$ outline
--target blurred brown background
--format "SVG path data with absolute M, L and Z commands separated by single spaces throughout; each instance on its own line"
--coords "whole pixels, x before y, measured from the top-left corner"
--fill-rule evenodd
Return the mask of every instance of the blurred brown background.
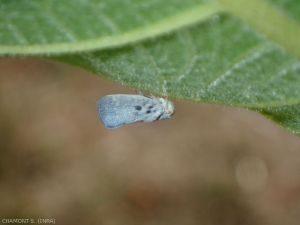
M 135 93 L 134 90 L 112 83 L 80 69 L 66 65 L 45 60 L 31 59 L 0 59 L 0 143 L 0 224 L 5 219 L 21 219 L 54 218 L 57 224 L 101 224 L 105 225 L 118 224 L 173 224 L 243 225 L 270 224 L 299 224 L 300 218 L 300 139 L 269 120 L 254 112 L 241 109 L 175 100 L 176 113 L 170 120 L 148 123 L 130 124 L 114 130 L 107 130 L 99 120 L 96 107 L 97 100 L 105 94 Z

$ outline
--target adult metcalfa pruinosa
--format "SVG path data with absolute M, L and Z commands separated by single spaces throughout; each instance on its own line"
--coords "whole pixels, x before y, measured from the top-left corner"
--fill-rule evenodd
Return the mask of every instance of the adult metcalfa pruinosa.
M 129 124 L 139 122 L 152 122 L 158 120 L 162 120 L 169 119 L 175 111 L 174 106 L 172 102 L 166 99 L 161 98 L 157 98 L 153 96 L 148 97 L 141 95 L 128 95 L 121 94 L 117 95 L 108 95 L 101 98 L 97 103 L 99 116 L 102 122 L 106 128 L 111 129 L 117 128 L 125 124 Z

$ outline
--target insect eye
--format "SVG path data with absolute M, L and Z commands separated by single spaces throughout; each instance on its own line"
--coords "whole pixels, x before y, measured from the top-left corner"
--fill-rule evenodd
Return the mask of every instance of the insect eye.
M 167 110 L 167 114 L 171 114 L 171 110 Z

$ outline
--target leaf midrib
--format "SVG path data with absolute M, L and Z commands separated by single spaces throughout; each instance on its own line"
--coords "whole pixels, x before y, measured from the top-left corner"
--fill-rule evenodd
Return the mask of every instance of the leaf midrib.
M 209 17 L 221 11 L 220 7 L 214 2 L 210 2 L 212 3 L 203 4 L 186 11 L 180 14 L 176 14 L 175 16 L 167 18 L 156 23 L 150 24 L 149 26 L 138 28 L 128 32 L 120 34 L 121 35 L 107 36 L 102 38 L 90 40 L 79 41 L 75 43 L 67 42 L 68 43 L 48 44 L 26 45 L 12 46 L 6 46 L 0 45 L 0 54 L 16 55 L 14 54 L 26 55 L 49 54 L 73 53 L 81 51 L 98 50 L 108 48 L 121 46 L 127 44 L 132 43 L 173 31 L 174 30 L 197 23 L 200 21 L 205 21 Z

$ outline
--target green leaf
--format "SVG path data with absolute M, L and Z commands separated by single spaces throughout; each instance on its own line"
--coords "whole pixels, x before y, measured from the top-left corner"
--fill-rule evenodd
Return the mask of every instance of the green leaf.
M 286 129 L 299 136 L 300 136 L 300 116 L 299 118 L 300 112 L 300 105 L 293 105 L 295 106 L 291 106 L 272 108 L 264 108 L 257 110 L 261 113 L 272 120 L 280 124 L 286 128 Z
M 1 7 L 0 16 L 0 54 L 36 54 L 72 52 L 86 50 L 92 50 L 123 45 L 171 31 L 190 24 L 198 22 L 217 12 L 218 8 L 216 4 L 208 0 L 187 0 L 183 1 L 179 0 L 166 1 L 156 0 L 133 0 L 129 1 L 115 0 L 106 0 L 102 1 L 98 0 L 67 0 L 63 1 L 59 0 L 30 0 L 14 1 L 0 0 Z
M 116 82 L 153 93 L 189 100 L 249 108 L 260 112 L 294 133 L 300 136 L 299 118 L 300 86 L 300 41 L 300 8 L 295 0 L 274 0 L 270 1 L 256 0 L 219 0 L 215 1 L 177 0 L 170 1 L 154 0 L 124 1 L 118 0 L 108 1 L 88 0 L 75 1 L 67 0 L 62 2 L 57 0 L 31 1 L 7 1 L 1 0 L 0 25 L 0 55 L 24 55 L 47 54 L 53 59 L 63 61 L 86 69 Z

